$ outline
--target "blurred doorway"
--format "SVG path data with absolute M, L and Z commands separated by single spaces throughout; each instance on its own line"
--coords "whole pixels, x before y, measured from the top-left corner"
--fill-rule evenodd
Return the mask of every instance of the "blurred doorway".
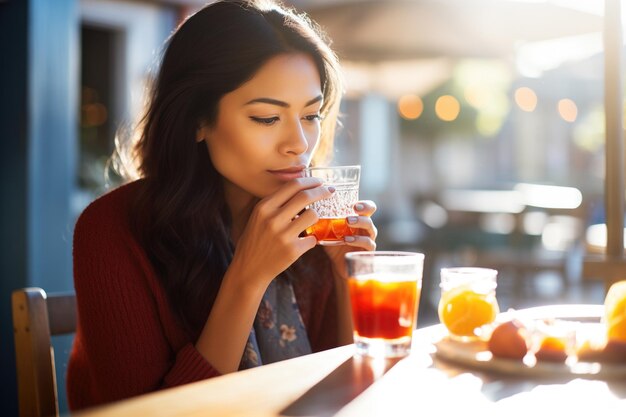
M 113 116 L 119 112 L 115 105 L 119 98 L 115 95 L 120 81 L 115 69 L 121 59 L 120 43 L 119 39 L 124 35 L 115 30 L 82 24 L 81 31 L 80 100 L 79 155 L 80 164 L 77 171 L 77 184 L 80 189 L 87 189 L 96 192 L 102 187 L 104 170 L 105 165 L 113 150 L 115 130 Z

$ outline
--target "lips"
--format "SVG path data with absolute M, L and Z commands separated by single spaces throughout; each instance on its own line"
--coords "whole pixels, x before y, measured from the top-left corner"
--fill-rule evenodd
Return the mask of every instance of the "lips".
M 303 169 L 306 167 L 303 165 L 295 166 L 277 170 L 267 170 L 272 174 L 282 179 L 288 180 L 296 178 L 299 178 L 303 176 Z

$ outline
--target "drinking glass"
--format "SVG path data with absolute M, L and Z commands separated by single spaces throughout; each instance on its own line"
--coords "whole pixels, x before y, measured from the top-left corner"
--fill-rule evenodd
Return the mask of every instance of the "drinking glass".
M 325 186 L 331 186 L 335 188 L 335 192 L 327 199 L 314 202 L 310 207 L 316 210 L 320 218 L 318 222 L 304 231 L 306 236 L 314 235 L 320 245 L 337 245 L 342 243 L 345 236 L 353 236 L 353 231 L 348 224 L 346 218 L 357 214 L 352 207 L 359 200 L 358 191 L 360 175 L 360 166 L 355 166 L 317 167 L 305 168 L 304 177 L 315 177 L 321 179 Z
M 413 330 L 416 326 L 417 310 L 421 289 L 424 255 L 420 253 L 406 252 L 364 252 L 351 252 L 346 255 L 348 282 L 354 329 L 354 341 L 358 355 L 378 357 L 401 357 L 409 354 L 412 340 Z
M 467 340 L 477 338 L 480 327 L 493 322 L 499 312 L 499 308 L 496 298 L 497 276 L 497 270 L 487 268 L 471 267 L 457 267 L 453 268 L 442 268 L 441 273 L 441 296 L 438 308 L 438 313 L 440 320 L 446 327 L 452 337 Z

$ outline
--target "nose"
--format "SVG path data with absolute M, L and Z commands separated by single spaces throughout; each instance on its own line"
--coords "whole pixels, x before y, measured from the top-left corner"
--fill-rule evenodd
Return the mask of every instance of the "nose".
M 292 123 L 284 133 L 284 136 L 279 145 L 279 151 L 284 154 L 300 155 L 304 153 L 309 149 L 310 143 L 315 138 L 308 138 L 312 134 L 305 131 L 300 120 L 297 120 Z

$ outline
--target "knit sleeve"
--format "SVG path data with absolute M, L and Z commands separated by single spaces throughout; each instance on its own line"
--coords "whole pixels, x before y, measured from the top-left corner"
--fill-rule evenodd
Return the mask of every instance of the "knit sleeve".
M 122 224 L 105 219 L 115 217 L 115 213 L 99 210 L 97 205 L 86 209 L 77 223 L 74 236 L 74 278 L 78 309 L 78 329 L 68 368 L 67 386 L 70 408 L 74 410 L 130 397 L 164 388 L 183 384 L 220 375 L 218 371 L 211 366 L 195 348 L 191 341 L 175 346 L 169 337 L 173 320 L 163 320 L 164 312 L 163 294 L 155 294 L 150 269 L 137 253 L 136 242 Z
M 331 262 L 321 246 L 317 246 L 305 254 L 294 266 L 294 275 L 298 277 L 293 281 L 294 291 L 313 351 L 317 352 L 339 346 L 337 327 L 337 308 Z

